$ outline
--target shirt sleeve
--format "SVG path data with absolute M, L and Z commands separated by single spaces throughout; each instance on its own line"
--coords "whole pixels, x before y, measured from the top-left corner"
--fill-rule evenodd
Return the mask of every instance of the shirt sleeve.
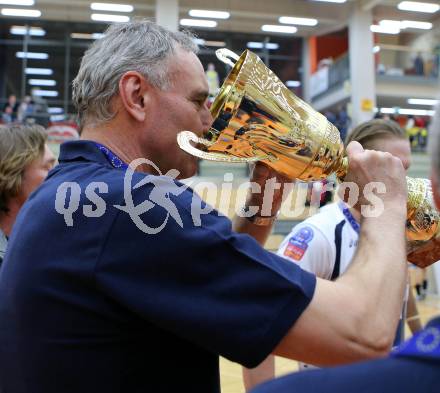
M 108 296 L 156 326 L 217 354 L 250 367 L 255 367 L 271 352 L 299 317 L 312 299 L 317 279 L 294 264 L 287 264 L 278 256 L 265 250 L 250 236 L 232 232 L 230 220 L 213 211 L 195 218 L 195 204 L 207 207 L 195 193 L 187 191 L 182 195 L 170 199 L 177 209 L 172 215 L 157 205 L 139 217 L 149 228 L 159 228 L 166 222 L 162 229 L 154 234 L 145 234 L 125 211 L 120 211 L 115 218 L 96 268 L 96 279 L 99 286 Z M 136 206 L 146 198 L 139 192 L 133 197 Z
M 303 269 L 314 274 L 319 277 L 325 279 L 330 279 L 333 271 L 335 260 L 335 248 L 331 243 L 328 238 L 321 230 L 311 223 L 304 222 L 295 226 L 290 234 L 284 239 L 279 248 L 277 254 L 282 257 L 298 265 Z

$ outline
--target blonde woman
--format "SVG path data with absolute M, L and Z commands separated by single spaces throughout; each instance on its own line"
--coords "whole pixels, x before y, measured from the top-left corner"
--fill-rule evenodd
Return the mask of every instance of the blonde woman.
M 31 193 L 35 189 L 42 183 L 55 162 L 55 158 L 46 144 L 46 134 L 44 129 L 40 126 L 8 126 L 4 127 L 0 127 L 0 264 L 6 251 L 7 240 L 12 230 L 15 221 L 20 209 Z

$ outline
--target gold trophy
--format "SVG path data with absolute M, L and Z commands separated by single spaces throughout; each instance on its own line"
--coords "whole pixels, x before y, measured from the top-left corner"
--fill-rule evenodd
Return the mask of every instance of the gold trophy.
M 216 52 L 219 59 L 233 67 L 223 84 L 210 109 L 214 120 L 212 127 L 201 139 L 188 130 L 180 132 L 177 138 L 179 146 L 188 153 L 203 159 L 235 163 L 246 163 L 260 161 L 287 177 L 304 181 L 314 181 L 325 178 L 334 173 L 342 180 L 347 173 L 348 163 L 338 129 L 309 105 L 294 95 L 262 61 L 257 55 L 247 50 L 239 56 L 227 49 L 221 49 Z M 430 182 L 425 179 L 407 178 L 408 189 L 407 220 L 406 233 L 410 250 L 415 251 L 440 234 L 440 216 L 434 207 Z

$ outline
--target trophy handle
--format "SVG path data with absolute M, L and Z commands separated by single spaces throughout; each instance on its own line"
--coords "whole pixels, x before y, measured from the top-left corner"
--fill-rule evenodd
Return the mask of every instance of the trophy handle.
M 180 148 L 190 154 L 199 158 L 214 161 L 218 161 L 234 163 L 249 163 L 259 161 L 268 158 L 267 156 L 247 157 L 237 157 L 225 154 L 219 153 L 207 152 L 199 149 L 195 147 L 192 143 L 198 144 L 202 144 L 206 146 L 212 145 L 213 143 L 203 138 L 199 138 L 197 135 L 192 132 L 188 131 L 181 131 L 177 136 L 177 141 Z
M 216 55 L 218 59 L 224 63 L 229 65 L 229 66 L 233 67 L 235 66 L 235 62 L 239 59 L 238 55 L 232 51 L 226 48 L 222 48 L 215 51 Z M 235 60 L 234 62 L 231 60 Z

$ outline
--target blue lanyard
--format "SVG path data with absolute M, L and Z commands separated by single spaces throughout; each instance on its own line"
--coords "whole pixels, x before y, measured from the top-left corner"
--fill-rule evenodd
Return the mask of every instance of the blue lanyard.
M 345 204 L 344 202 L 340 201 L 339 204 L 340 209 L 341 207 L 342 212 L 347 220 L 358 235 L 360 234 L 360 226 L 359 224 L 353 216 L 348 208 Z
M 416 357 L 440 359 L 440 324 L 436 324 L 435 326 L 431 326 L 421 331 L 414 334 L 412 338 L 398 347 L 392 352 L 392 356 L 397 357 Z
M 102 152 L 103 152 L 106 157 L 110 163 L 114 168 L 127 169 L 128 165 L 109 149 L 103 145 L 97 142 L 94 142 L 98 149 Z

